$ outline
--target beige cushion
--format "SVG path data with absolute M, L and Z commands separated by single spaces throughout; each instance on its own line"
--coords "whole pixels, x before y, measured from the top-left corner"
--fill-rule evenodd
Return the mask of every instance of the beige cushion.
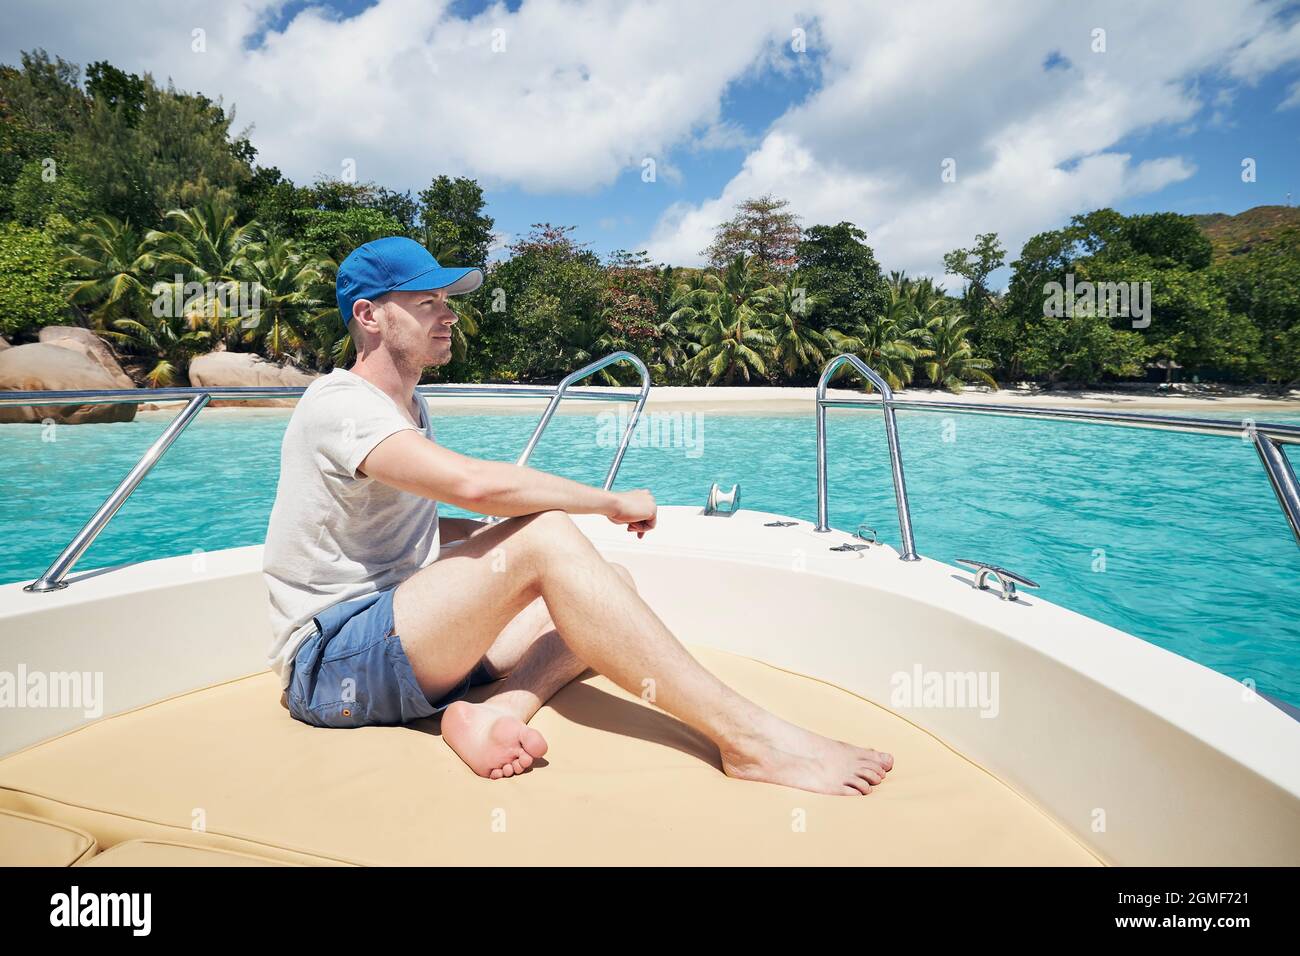
M 247 854 L 209 848 L 181 843 L 149 840 L 131 840 L 117 845 L 93 857 L 82 865 L 102 867 L 231 867 L 254 866 L 258 867 L 287 865 L 280 862 Z
M 0 810 L 0 866 L 71 866 L 92 856 L 96 849 L 96 840 L 87 832 L 64 824 L 13 811 Z
M 0 762 L 0 805 L 31 810 L 91 829 L 106 846 L 130 838 L 177 839 L 282 859 L 388 864 L 1097 864 L 1096 858 L 1054 821 L 984 770 L 899 716 L 835 687 L 720 651 L 697 649 L 697 658 L 741 693 L 781 715 L 830 736 L 892 751 L 898 763 L 888 782 L 866 797 L 837 797 L 730 779 L 720 772 L 718 753 L 702 735 L 596 675 L 568 685 L 532 721 L 551 743 L 549 755 L 523 777 L 496 781 L 476 777 L 439 738 L 436 718 L 401 728 L 321 729 L 297 722 L 280 706 L 278 680 L 268 671 L 97 722 Z M 200 814 L 205 833 L 190 833 Z

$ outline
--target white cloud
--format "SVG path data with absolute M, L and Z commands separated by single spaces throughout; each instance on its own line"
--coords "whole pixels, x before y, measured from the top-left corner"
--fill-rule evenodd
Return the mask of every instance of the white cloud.
M 347 19 L 325 8 L 308 8 L 250 49 L 259 32 L 284 5 L 282 0 L 245 0 L 227 5 L 160 1 L 112 7 L 86 2 L 71 16 L 66 8 L 6 17 L 5 60 L 37 45 L 84 64 L 103 57 L 126 69 L 171 76 L 181 88 L 219 93 L 238 108 L 239 123 L 255 123 L 260 158 L 296 179 L 338 175 L 344 158 L 355 158 L 358 177 L 393 184 L 421 185 L 434 173 L 455 170 L 494 184 L 518 185 L 533 191 L 582 191 L 604 186 L 648 156 L 658 157 L 660 175 L 678 176 L 665 155 L 700 129 L 726 131 L 720 112 L 724 90 L 788 34 L 790 17 L 778 9 L 759 10 L 741 0 L 657 0 L 628 5 L 588 0 L 524 3 L 516 12 L 498 4 L 467 20 L 450 14 L 447 2 L 384 0 Z M 191 52 L 191 29 L 206 30 L 206 53 Z
M 240 126 L 253 123 L 261 160 L 299 181 L 339 175 L 343 160 L 353 158 L 358 176 L 401 188 L 420 187 L 435 173 L 452 172 L 530 191 L 558 193 L 600 189 L 653 157 L 660 180 L 681 185 L 685 150 L 748 149 L 741 167 L 715 197 L 669 205 L 644 244 L 657 260 L 691 264 L 738 201 L 769 191 L 790 199 L 806 224 L 851 220 L 864 227 L 886 267 L 934 272 L 944 252 L 994 229 L 1012 252 L 1033 232 L 1055 227 L 1074 212 L 1150 192 L 1191 175 L 1191 163 L 1174 155 L 1134 163 L 1127 143 L 1151 128 L 1185 129 L 1224 121 L 1225 93 L 1203 105 L 1197 81 L 1247 85 L 1300 58 L 1300 18 L 1265 0 L 1110 0 L 1079 5 L 1017 0 L 898 3 L 894 0 L 802 0 L 798 7 L 731 0 L 643 0 L 635 4 L 582 0 L 527 0 L 514 12 L 497 4 L 470 18 L 453 15 L 446 0 L 381 0 L 350 18 L 320 6 L 298 10 L 273 32 L 261 33 L 285 17 L 286 0 L 152 0 L 112 6 L 87 0 L 0 11 L 6 25 L 0 59 L 14 63 L 20 50 L 42 47 L 82 64 L 98 59 L 234 103 Z M 801 95 L 811 76 L 814 90 L 753 139 L 723 109 L 731 85 L 758 76 Z M 957 182 L 940 182 L 940 161 L 957 160 Z M 792 55 L 792 29 L 803 29 L 808 53 Z M 1106 30 L 1106 52 L 1093 52 L 1093 30 Z M 193 30 L 205 30 L 206 53 L 192 51 Z M 1281 106 L 1300 104 L 1299 84 Z
M 923 15 L 915 4 L 827 2 L 816 4 L 824 79 L 818 92 L 779 118 L 718 196 L 698 203 L 677 203 L 663 214 L 646 245 L 654 259 L 697 265 L 717 223 L 731 215 L 737 201 L 769 191 L 789 200 L 806 225 L 850 220 L 865 229 L 885 267 L 936 274 L 945 251 L 970 244 L 977 232 L 997 231 L 1013 257 L 1028 236 L 1063 223 L 1071 214 L 1155 191 L 1193 174 L 1190 162 L 1172 155 L 1135 164 L 1119 144 L 1160 124 L 1183 125 L 1203 108 L 1192 81 L 1201 73 L 1218 71 L 1245 81 L 1300 55 L 1296 44 L 1264 42 L 1272 8 L 1252 0 L 1051 5 L 1029 0 L 982 5 L 959 2 L 929 5 Z M 957 182 L 941 182 L 941 161 L 956 160 Z M 1093 52 L 1093 29 L 1105 28 L 1106 52 Z M 1043 67 L 1053 53 L 1054 69 Z
M 1300 59 L 1300 15 L 1292 9 L 1289 25 L 1279 19 L 1268 29 L 1259 31 L 1234 51 L 1227 64 L 1228 72 L 1235 77 L 1253 83 L 1271 71 Z
M 713 122 L 693 140 L 690 145 L 692 150 L 718 150 L 751 148 L 757 144 L 757 139 L 746 131 L 737 123 L 729 121 Z

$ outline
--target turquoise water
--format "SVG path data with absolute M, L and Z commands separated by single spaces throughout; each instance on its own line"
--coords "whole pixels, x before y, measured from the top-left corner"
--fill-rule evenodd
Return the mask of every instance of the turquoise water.
M 904 412 L 898 416 L 919 551 L 942 561 L 968 556 L 1002 564 L 1039 581 L 1043 597 L 1096 618 L 1239 679 L 1252 679 L 1260 690 L 1300 705 L 1300 554 L 1251 445 L 1232 439 L 1054 422 Z M 212 410 L 193 423 L 80 560 L 79 569 L 262 542 L 274 494 L 285 413 Z M 51 434 L 38 425 L 0 426 L 0 524 L 5 530 L 0 582 L 31 579 L 41 572 L 167 424 L 171 413 L 143 416 L 133 423 L 59 427 Z M 815 520 L 815 431 L 812 416 L 704 416 L 691 432 L 664 430 L 656 446 L 629 449 L 616 488 L 649 487 L 661 503 L 701 505 L 711 481 L 742 484 L 743 506 Z M 864 520 L 894 544 L 898 539 L 881 419 L 877 413 L 831 412 L 828 444 L 832 525 L 850 530 Z M 557 415 L 534 456 L 534 465 L 587 483 L 600 483 L 611 458 L 612 421 L 592 415 Z M 439 416 L 433 405 L 438 440 L 467 455 L 513 461 L 535 425 L 537 415 Z M 1269 420 L 1300 421 L 1300 415 L 1269 416 Z

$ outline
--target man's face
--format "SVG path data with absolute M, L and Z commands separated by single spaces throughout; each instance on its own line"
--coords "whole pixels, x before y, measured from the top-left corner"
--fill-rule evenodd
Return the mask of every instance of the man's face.
M 442 291 L 389 292 L 375 301 L 375 305 L 383 342 L 396 364 L 414 370 L 447 364 L 451 358 L 451 329 L 458 318 L 448 305 L 446 293 Z

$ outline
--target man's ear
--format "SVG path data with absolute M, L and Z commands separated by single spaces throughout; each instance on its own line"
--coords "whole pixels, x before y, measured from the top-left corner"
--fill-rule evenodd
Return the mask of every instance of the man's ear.
M 378 322 L 376 314 L 379 307 L 374 301 L 365 299 L 358 299 L 352 304 L 352 322 L 370 331 L 378 331 Z

